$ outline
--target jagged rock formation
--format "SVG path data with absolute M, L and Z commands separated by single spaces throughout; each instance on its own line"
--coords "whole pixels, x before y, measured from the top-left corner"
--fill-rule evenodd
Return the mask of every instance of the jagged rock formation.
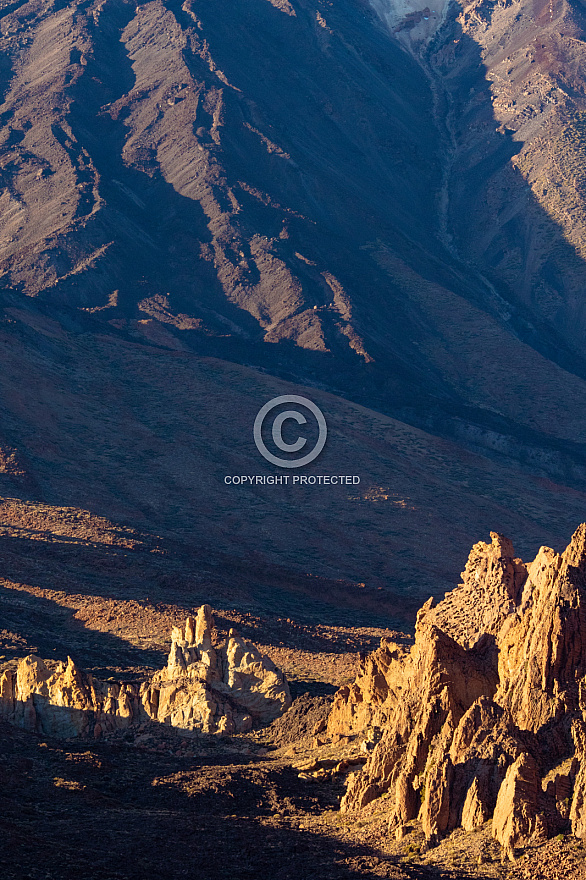
M 510 613 L 519 602 L 522 588 L 527 578 L 527 568 L 520 559 L 515 558 L 511 541 L 501 535 L 491 533 L 492 543 L 479 542 L 473 546 L 464 571 L 461 575 L 463 582 L 457 589 L 446 594 L 444 601 L 432 609 L 428 602 L 426 620 L 450 635 L 465 648 L 471 647 L 482 633 L 496 636 Z
M 7 669 L 0 676 L 0 717 L 21 727 L 48 735 L 68 737 L 100 735 L 149 720 L 188 730 L 199 730 L 209 733 L 231 733 L 248 731 L 256 723 L 268 723 L 280 715 L 291 703 L 288 685 L 283 675 L 267 657 L 263 657 L 255 646 L 231 630 L 227 640 L 216 649 L 212 645 L 213 619 L 209 605 L 203 605 L 195 618 L 188 618 L 183 629 L 174 628 L 167 667 L 154 675 L 151 680 L 136 684 L 102 682 L 83 672 L 68 658 L 67 664 L 46 662 L 36 656 L 29 656 L 20 661 L 16 669 Z
M 333 739 L 376 729 L 378 740 L 363 771 L 351 775 L 342 804 L 343 811 L 359 810 L 381 794 L 390 794 L 389 827 L 401 836 L 404 824 L 418 817 L 430 842 L 460 826 L 470 831 L 492 818 L 492 833 L 511 857 L 515 848 L 571 828 L 578 837 L 586 834 L 586 523 L 577 530 L 563 555 L 543 547 L 529 567 L 514 557 L 511 542 L 493 533 L 491 546 L 481 542 L 472 548 L 461 585 L 434 608 L 432 599 L 419 611 L 414 644 L 409 652 L 387 641 L 365 661 L 354 684 L 338 691 L 326 730 Z
M 36 656 L 31 655 L 21 660 L 16 669 L 7 669 L 0 676 L 0 718 L 29 730 L 59 737 L 90 736 L 99 736 L 104 732 L 126 727 L 141 717 L 147 719 L 140 700 L 140 689 L 133 685 L 101 682 L 80 670 L 70 657 L 66 664 L 47 662 Z
M 291 703 L 289 688 L 283 675 L 267 657 L 263 657 L 252 643 L 243 639 L 231 628 L 226 642 L 217 650 L 212 647 L 211 634 L 213 623 L 210 606 L 205 605 L 200 608 L 196 619 L 188 618 L 184 629 L 174 628 L 172 646 L 167 667 L 155 675 L 147 694 L 154 717 L 161 722 L 184 728 L 199 728 L 209 732 L 244 732 L 252 727 L 253 721 L 267 723 L 278 717 Z

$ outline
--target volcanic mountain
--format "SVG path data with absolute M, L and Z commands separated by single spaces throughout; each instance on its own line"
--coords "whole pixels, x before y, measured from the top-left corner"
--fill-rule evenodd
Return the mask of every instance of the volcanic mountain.
M 479 2 L 419 8 L 411 3 L 370 6 L 360 0 L 247 0 L 51 2 L 18 0 L 1 4 L 0 207 L 0 488 L 8 537 L 17 530 L 27 548 L 34 530 L 71 534 L 71 516 L 97 516 L 156 541 L 188 580 L 204 559 L 222 574 L 227 589 L 264 601 L 278 582 L 304 593 L 308 576 L 327 578 L 326 605 L 358 607 L 369 589 L 412 596 L 411 615 L 422 598 L 451 584 L 468 545 L 489 528 L 524 536 L 523 555 L 563 538 L 582 517 L 585 484 L 586 364 L 583 354 L 584 312 L 584 13 L 579 2 Z M 330 429 L 326 450 L 308 472 L 357 474 L 360 486 L 308 491 L 263 486 L 225 486 L 225 475 L 270 473 L 251 439 L 255 415 L 266 401 L 283 393 L 307 395 L 322 408 Z M 423 558 L 420 547 L 430 541 L 442 550 Z

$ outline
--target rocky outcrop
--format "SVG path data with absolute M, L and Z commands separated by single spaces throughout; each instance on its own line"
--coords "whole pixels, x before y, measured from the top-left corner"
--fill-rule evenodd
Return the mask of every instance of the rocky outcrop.
M 150 680 L 138 683 L 119 683 L 103 682 L 80 670 L 69 657 L 66 664 L 46 661 L 34 656 L 23 658 L 15 669 L 10 667 L 0 674 L 0 717 L 23 728 L 58 737 L 99 736 L 149 720 L 188 730 L 200 730 L 207 733 L 244 733 L 255 725 L 269 723 L 281 714 L 291 703 L 288 685 L 283 675 L 267 657 L 263 657 L 255 646 L 231 630 L 226 641 L 215 649 L 212 644 L 213 617 L 209 606 L 203 605 L 195 618 L 188 618 L 184 627 L 174 629 L 167 666 Z
M 528 570 L 528 578 L 524 588 L 519 608 L 506 620 L 499 637 L 499 686 L 498 702 L 510 711 L 520 728 L 537 731 L 570 713 L 575 714 L 580 710 L 580 684 L 586 678 L 586 525 L 582 525 L 575 534 L 570 545 L 561 556 L 548 548 L 542 548 Z
M 409 655 L 392 659 L 388 666 L 388 692 L 383 705 L 378 710 L 378 720 L 385 733 L 372 752 L 367 772 L 353 778 L 342 803 L 344 810 L 360 808 L 384 792 L 395 789 L 394 819 L 398 825 L 416 817 L 418 799 L 427 762 L 435 752 L 442 753 L 467 709 L 481 694 L 495 692 L 497 684 L 496 665 L 492 646 L 487 639 L 468 652 L 433 624 L 426 623 L 425 611 L 419 615 L 415 645 Z M 435 812 L 432 789 L 428 787 L 424 800 L 427 805 L 424 810 L 430 814 Z M 336 731 L 338 713 L 334 707 L 328 726 L 329 731 Z M 384 648 L 389 652 L 392 656 L 392 648 Z
M 547 836 L 547 822 L 540 808 L 542 797 L 539 769 L 534 759 L 530 754 L 522 753 L 508 769 L 500 788 L 492 822 L 493 835 L 508 852 L 512 854 L 514 845 L 525 845 L 532 841 L 541 843 Z
M 337 692 L 326 730 L 332 739 L 366 734 L 376 728 L 378 741 L 362 771 L 350 775 L 341 810 L 358 811 L 385 792 L 389 796 L 389 828 L 401 836 L 405 823 L 418 818 L 430 843 L 459 826 L 471 831 L 492 819 L 492 834 L 512 858 L 516 848 L 571 828 L 576 835 L 586 837 L 586 525 L 581 525 L 563 555 L 543 547 L 529 567 L 514 557 L 512 545 L 506 538 L 492 533 L 492 544 L 480 542 L 473 547 L 460 586 L 435 607 L 430 599 L 419 612 L 414 643 L 409 651 L 387 642 L 363 662 L 355 683 Z
M 66 663 L 46 662 L 33 654 L 21 660 L 16 669 L 7 669 L 0 676 L 0 718 L 29 730 L 57 737 L 95 736 L 128 726 L 142 716 L 146 718 L 140 699 L 140 688 L 130 684 L 101 682 L 80 670 L 69 657 Z
M 576 756 L 575 760 L 579 767 L 574 784 L 574 794 L 571 800 L 570 819 L 574 834 L 579 838 L 586 839 L 586 723 L 579 721 L 574 721 L 572 732 L 576 750 Z
M 471 647 L 483 635 L 498 635 L 504 622 L 519 602 L 522 590 L 527 578 L 527 569 L 521 560 L 514 557 L 513 545 L 510 540 L 491 531 L 491 544 L 480 541 L 472 547 L 464 572 L 460 575 L 463 581 L 457 589 L 446 594 L 445 599 L 428 613 L 428 620 L 435 623 L 437 627 L 450 635 L 464 647 Z
M 406 648 L 386 640 L 382 640 L 381 647 L 369 655 L 361 656 L 359 672 L 353 684 L 344 686 L 335 694 L 333 710 L 328 719 L 327 732 L 330 737 L 345 736 L 358 734 L 365 730 L 376 730 L 385 725 L 389 715 L 400 701 L 402 690 L 402 677 L 403 665 L 409 652 Z
M 175 628 L 167 667 L 155 675 L 146 696 L 152 710 L 152 716 L 162 723 L 189 729 L 198 728 L 208 732 L 244 732 L 252 727 L 254 723 L 269 723 L 279 716 L 291 703 L 289 688 L 283 675 L 267 657 L 263 657 L 255 646 L 242 638 L 232 629 L 223 645 L 216 649 L 212 646 L 211 636 L 213 621 L 210 607 L 205 605 L 200 608 L 196 619 L 188 618 L 183 629 Z

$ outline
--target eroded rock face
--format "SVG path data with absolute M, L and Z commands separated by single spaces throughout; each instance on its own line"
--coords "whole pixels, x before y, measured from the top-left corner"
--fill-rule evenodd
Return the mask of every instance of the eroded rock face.
M 534 758 L 529 753 L 522 753 L 508 769 L 504 780 L 500 787 L 492 823 L 493 836 L 509 851 L 516 845 L 525 845 L 531 842 L 542 842 L 547 836 L 548 827 L 544 812 L 540 809 L 543 793 L 541 788 L 539 768 Z
M 361 808 L 385 791 L 395 789 L 395 807 L 393 819 L 398 825 L 417 816 L 417 796 L 428 759 L 435 750 L 443 754 L 445 744 L 449 743 L 460 720 L 470 705 L 482 694 L 495 692 L 497 684 L 496 660 L 490 641 L 485 641 L 468 652 L 449 636 L 427 621 L 425 609 L 419 615 L 415 645 L 410 654 L 392 659 L 387 668 L 389 686 L 386 698 L 378 710 L 378 723 L 384 730 L 384 735 L 374 749 L 368 765 L 368 771 L 357 775 L 352 779 L 342 803 L 342 810 Z M 426 810 L 430 815 L 438 811 L 429 787 L 425 794 Z M 336 730 L 339 711 L 336 704 L 329 721 L 328 731 Z M 392 655 L 393 648 L 382 648 Z
M 267 657 L 263 657 L 255 646 L 230 629 L 229 638 L 215 650 L 212 644 L 213 617 L 209 606 L 203 605 L 195 618 L 188 618 L 184 627 L 174 629 L 167 666 L 148 681 L 136 684 L 101 682 L 78 668 L 69 657 L 67 663 L 46 663 L 38 657 L 30 656 L 21 660 L 16 669 L 7 669 L 0 676 L 0 717 L 21 727 L 47 735 L 69 737 L 101 735 L 148 720 L 188 730 L 200 730 L 207 733 L 246 732 L 256 723 L 268 723 L 280 715 L 291 703 L 288 685 L 283 675 Z
M 278 717 L 292 703 L 288 686 L 283 675 L 267 657 L 263 657 L 255 646 L 231 630 L 225 643 L 216 650 L 212 647 L 211 633 L 213 622 L 210 606 L 205 605 L 200 608 L 196 619 L 188 618 L 183 629 L 175 628 L 167 667 L 154 676 L 148 694 L 154 717 L 160 722 L 187 729 L 200 728 L 207 732 L 244 732 L 252 727 L 254 722 L 268 723 Z
M 542 548 L 528 570 L 528 578 L 523 591 L 520 606 L 505 622 L 499 636 L 499 703 L 509 709 L 520 728 L 536 731 L 570 713 L 577 713 L 580 708 L 580 684 L 586 676 L 586 525 L 582 525 L 575 534 L 569 547 L 559 556 L 548 548 Z
M 351 775 L 341 810 L 358 810 L 383 793 L 390 793 L 389 827 L 401 834 L 401 825 L 418 817 L 430 842 L 460 826 L 470 831 L 492 818 L 492 833 L 511 857 L 515 848 L 565 830 L 586 837 L 586 525 L 581 525 L 563 555 L 543 547 L 529 567 L 514 557 L 511 542 L 493 533 L 491 545 L 480 542 L 473 547 L 460 585 L 435 608 L 431 599 L 419 612 L 414 643 L 410 652 L 386 641 L 363 665 L 354 685 L 339 690 L 327 724 L 330 737 L 361 735 L 374 727 L 380 731 L 379 740 L 362 771 Z
M 510 540 L 492 531 L 490 544 L 479 542 L 473 546 L 464 571 L 461 575 L 463 581 L 457 589 L 446 594 L 445 599 L 428 613 L 428 619 L 465 647 L 470 647 L 484 634 L 498 636 L 504 622 L 519 603 L 522 589 L 527 579 L 527 568 L 520 559 L 514 558 L 513 546 Z
M 10 669 L 0 674 L 0 717 L 23 728 L 56 737 L 99 736 L 104 733 L 129 726 L 133 722 L 146 717 L 141 701 L 141 689 L 133 685 L 101 682 L 80 670 L 69 657 L 67 663 L 45 663 L 41 658 L 31 655 L 21 660 L 16 670 Z

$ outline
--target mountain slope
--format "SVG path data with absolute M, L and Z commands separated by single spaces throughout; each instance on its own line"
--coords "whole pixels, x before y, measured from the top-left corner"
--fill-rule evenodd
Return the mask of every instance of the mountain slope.
M 41 296 L 49 303 L 91 310 L 104 320 L 168 343 L 289 371 L 302 378 L 318 377 L 365 403 L 422 420 L 431 409 L 436 428 L 450 432 L 446 416 L 466 411 L 467 420 L 498 423 L 511 434 L 519 417 L 496 390 L 487 402 L 479 381 L 508 373 L 513 359 L 517 373 L 533 374 L 544 397 L 561 397 L 568 380 L 549 361 L 586 376 L 580 357 L 564 361 L 564 334 L 559 351 L 546 344 L 547 326 L 532 336 L 526 332 L 534 297 L 508 293 L 516 320 L 512 324 L 482 277 L 448 245 L 438 202 L 443 186 L 443 122 L 427 72 L 361 3 L 272 5 L 265 0 L 244 4 L 164 4 L 158 0 L 140 5 L 113 0 L 95 5 L 12 4 L 3 18 L 4 47 L 11 61 L 3 109 L 3 260 L 5 289 Z M 448 34 L 436 54 L 435 65 L 450 88 L 463 89 L 480 51 L 471 38 L 463 61 L 450 62 L 445 56 Z M 472 362 L 426 301 L 428 290 L 434 299 L 448 297 L 441 310 L 483 350 L 483 365 Z M 454 218 L 465 223 L 479 200 L 464 174 L 467 199 L 452 200 Z M 522 328 L 538 357 L 519 343 Z
M 1 515 L 5 524 L 52 535 L 58 515 L 39 512 L 38 506 L 78 508 L 154 536 L 167 553 L 168 563 L 156 558 L 173 580 L 175 570 L 183 592 L 197 588 L 203 600 L 219 577 L 232 593 L 241 597 L 241 583 L 257 605 L 281 603 L 289 571 L 298 579 L 307 572 L 341 582 L 346 598 L 332 594 L 331 604 L 367 604 L 362 584 L 411 596 L 413 604 L 447 589 L 459 572 L 462 548 L 490 528 L 517 529 L 524 535 L 523 553 L 533 552 L 545 538 L 560 544 L 584 506 L 584 493 L 496 462 L 327 392 L 286 383 L 250 368 L 97 333 L 86 318 L 67 330 L 43 313 L 11 307 L 0 329 L 0 348 L 6 365 L 0 376 L 2 406 L 0 495 L 24 499 L 26 508 L 13 523 L 10 504 Z M 251 432 L 259 407 L 280 393 L 310 394 L 326 416 L 330 436 L 320 457 L 300 473 L 357 475 L 359 485 L 226 485 L 226 475 L 274 475 L 278 470 L 260 457 Z M 27 562 L 13 580 L 47 586 L 47 578 Z M 151 576 L 135 561 L 143 592 L 152 596 Z M 32 554 L 29 534 L 24 534 L 23 553 Z M 208 570 L 202 581 L 193 578 L 199 567 Z M 429 544 L 438 549 L 432 554 L 421 552 Z M 67 521 L 63 533 L 74 535 Z
M 464 547 L 490 528 L 526 535 L 529 553 L 542 541 L 562 541 L 582 513 L 585 470 L 586 369 L 579 346 L 583 260 L 533 193 L 530 173 L 517 177 L 510 207 L 525 233 L 503 223 L 515 138 L 496 129 L 497 91 L 488 88 L 515 9 L 519 47 L 551 22 L 525 3 L 442 9 L 429 16 L 399 8 L 389 26 L 361 1 L 183 3 L 105 1 L 98 3 L 5 2 L 1 17 L 2 78 L 0 236 L 2 333 L 0 441 L 5 492 L 33 503 L 79 507 L 121 523 L 212 549 L 333 578 L 427 594 L 453 580 Z M 270 397 L 292 390 L 319 400 L 330 423 L 330 443 L 318 465 L 362 475 L 361 492 L 307 497 L 223 485 L 228 473 L 264 473 L 250 434 L 256 412 Z M 548 312 L 536 286 L 548 257 L 548 241 L 569 281 L 556 288 L 561 308 Z M 435 540 L 446 550 L 428 572 L 422 569 L 420 540 Z M 579 32 L 581 12 L 564 4 L 559 14 Z M 582 75 L 571 56 L 560 58 L 577 89 Z

